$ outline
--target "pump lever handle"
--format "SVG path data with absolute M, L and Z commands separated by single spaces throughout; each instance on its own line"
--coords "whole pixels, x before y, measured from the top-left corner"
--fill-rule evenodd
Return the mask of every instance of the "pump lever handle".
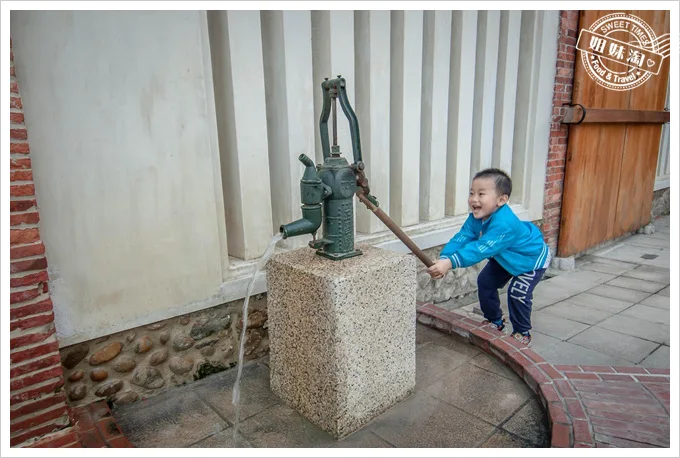
M 428 258 L 425 254 L 399 227 L 385 212 L 372 202 L 370 198 L 365 195 L 360 189 L 356 194 L 359 200 L 381 220 L 410 250 L 427 268 L 434 264 L 432 260 Z
M 339 98 L 341 107 L 349 122 L 352 145 L 354 164 L 362 163 L 362 157 L 360 139 L 359 124 L 356 115 L 349 102 L 346 90 L 346 80 L 339 75 L 338 78 L 331 80 L 326 80 L 321 84 L 323 92 L 323 105 L 319 123 L 320 127 L 320 134 L 324 159 L 330 156 L 330 145 L 328 131 L 328 120 L 331 110 L 331 99 L 336 97 Z

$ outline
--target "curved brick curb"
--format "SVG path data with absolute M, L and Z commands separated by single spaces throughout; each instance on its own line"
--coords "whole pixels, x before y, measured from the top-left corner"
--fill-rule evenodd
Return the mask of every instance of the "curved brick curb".
M 670 432 L 669 415 L 670 409 L 669 370 L 644 368 L 576 365 L 552 365 L 531 349 L 526 347 L 511 337 L 486 327 L 481 329 L 481 322 L 444 309 L 430 303 L 419 303 L 417 309 L 417 322 L 450 334 L 457 334 L 488 353 L 503 361 L 540 397 L 542 405 L 548 412 L 552 447 L 670 447 Z

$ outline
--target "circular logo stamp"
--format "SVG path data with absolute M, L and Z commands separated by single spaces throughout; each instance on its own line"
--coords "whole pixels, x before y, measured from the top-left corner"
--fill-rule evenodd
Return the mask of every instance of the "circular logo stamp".
M 581 56 L 582 62 L 589 76 L 598 84 L 611 90 L 622 91 L 633 89 L 645 83 L 653 75 L 658 73 L 665 54 L 665 40 L 661 43 L 655 33 L 647 23 L 638 17 L 625 13 L 611 13 L 599 19 L 591 25 L 589 29 L 581 31 L 576 48 L 582 51 Z

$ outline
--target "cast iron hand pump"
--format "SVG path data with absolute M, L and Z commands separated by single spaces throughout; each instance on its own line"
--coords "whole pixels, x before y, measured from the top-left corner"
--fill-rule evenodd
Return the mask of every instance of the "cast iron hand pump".
M 398 226 L 380 209 L 378 201 L 371 195 L 362 160 L 359 129 L 357 118 L 347 98 L 345 79 L 338 75 L 338 79 L 326 80 L 321 85 L 323 93 L 323 106 L 319 124 L 324 163 L 315 167 L 313 161 L 303 153 L 298 158 L 306 167 L 300 184 L 302 207 L 302 218 L 279 228 L 285 238 L 305 234 L 312 234 L 313 240 L 309 242 L 309 246 L 317 250 L 317 254 L 333 260 L 339 260 L 363 254 L 354 245 L 354 231 L 353 198 L 355 194 L 427 267 L 431 266 L 432 262 Z M 341 154 L 337 139 L 337 113 L 336 104 L 337 98 L 349 121 L 354 163 L 350 165 Z M 329 145 L 328 121 L 331 111 L 333 112 L 333 145 Z M 323 235 L 321 239 L 316 239 L 316 232 L 323 223 Z

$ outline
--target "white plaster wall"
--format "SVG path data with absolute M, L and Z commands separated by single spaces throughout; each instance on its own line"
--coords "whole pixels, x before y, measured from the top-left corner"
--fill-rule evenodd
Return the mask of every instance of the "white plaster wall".
M 12 11 L 11 26 L 18 79 L 22 93 L 41 219 L 40 230 L 46 247 L 57 331 L 62 345 L 113 332 L 181 313 L 184 306 L 218 294 L 227 258 L 216 133 L 216 125 L 209 53 L 205 53 L 207 34 L 205 11 L 150 12 L 138 11 Z
M 219 11 L 13 12 L 11 24 L 18 78 L 26 111 L 43 237 L 47 251 L 60 345 L 66 345 L 243 298 L 254 267 L 278 225 L 299 218 L 299 180 L 304 169 L 297 159 L 301 152 L 320 161 L 318 122 L 323 77 L 346 76 L 349 100 L 359 117 L 364 158 L 372 189 L 382 207 L 423 250 L 446 243 L 467 217 L 467 196 L 471 173 L 481 166 L 499 162 L 511 169 L 514 181 L 513 208 L 520 218 L 534 220 L 541 217 L 559 11 L 490 14 L 501 31 L 488 34 L 488 12 L 310 11 Z M 401 252 L 407 248 L 360 204 L 356 240 Z M 346 119 L 339 109 L 339 140 L 346 158 L 353 162 Z M 302 246 L 310 237 L 279 243 L 280 250 Z M 257 275 L 254 294 L 266 291 L 264 272 Z M 472 139 L 482 131 L 494 137 L 493 144 Z

